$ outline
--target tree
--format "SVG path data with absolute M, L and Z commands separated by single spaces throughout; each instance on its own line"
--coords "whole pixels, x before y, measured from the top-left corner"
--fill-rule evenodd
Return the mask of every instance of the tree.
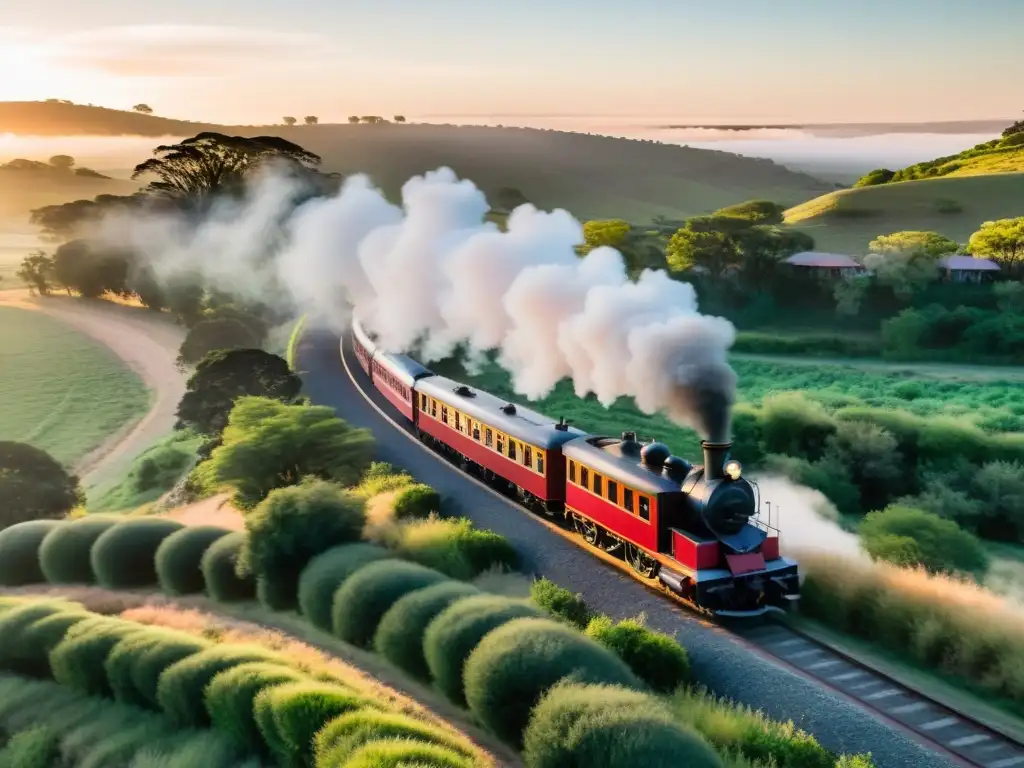
M 297 119 L 292 116 L 286 116 L 282 118 L 284 124 L 288 126 L 292 126 L 297 123 Z
M 922 510 L 904 506 L 892 505 L 882 511 L 869 513 L 860 524 L 858 531 L 864 547 L 873 558 L 887 560 L 901 566 L 916 565 L 936 573 L 966 572 L 981 575 L 987 570 L 988 559 L 984 549 L 978 540 L 950 520 L 945 520 Z
M 740 277 L 743 283 L 753 290 L 764 290 L 770 286 L 770 281 L 774 279 L 780 264 L 793 254 L 814 249 L 814 239 L 802 231 L 786 229 L 772 225 L 759 225 L 737 232 L 733 237 L 739 255 Z
M 360 117 L 355 115 L 354 115 L 348 117 L 348 123 L 351 124 L 356 124 L 360 123 Z
M 229 415 L 238 397 L 251 396 L 269 398 L 288 403 L 293 402 L 299 395 L 302 385 L 301 379 L 291 370 L 284 358 L 256 349 L 237 349 L 212 352 L 201 360 L 187 383 L 187 390 L 178 406 L 176 429 L 190 428 L 200 433 L 214 435 L 221 433 L 227 425 Z
M 130 296 L 133 292 L 128 286 L 129 262 L 123 254 L 107 251 L 100 251 L 87 241 L 80 239 L 64 243 L 56 249 L 53 258 L 53 272 L 57 281 L 69 289 L 77 291 L 84 297 L 97 298 L 108 292 L 123 296 Z
M 55 155 L 48 160 L 49 164 L 53 167 L 61 170 L 70 171 L 75 164 L 75 161 L 73 157 L 66 155 Z
M 359 119 L 364 123 L 369 124 L 380 124 L 386 122 L 384 118 L 380 116 L 363 116 Z
M 45 451 L 24 443 L 0 440 L 0 525 L 0 529 L 22 522 L 39 519 L 54 519 L 62 517 L 84 500 L 77 477 L 67 471 Z
M 738 256 L 733 240 L 724 231 L 695 231 L 687 226 L 679 230 L 670 238 L 666 252 L 667 263 L 673 272 L 681 272 L 698 267 L 706 272 L 713 278 L 719 278 L 732 266 L 736 263 Z
M 859 179 L 853 186 L 857 188 L 867 187 L 889 183 L 896 175 L 894 171 L 883 168 L 879 168 L 871 171 Z
M 208 308 L 202 311 L 201 320 L 209 320 L 229 318 L 237 320 L 250 329 L 257 341 L 256 346 L 262 346 L 270 329 L 268 323 L 259 316 L 237 305 L 231 301 L 224 303 L 216 303 L 216 296 L 212 293 L 208 300 Z
M 278 137 L 268 136 L 249 137 L 229 136 L 212 132 L 204 132 L 174 145 L 160 145 L 154 151 L 154 157 L 136 166 L 132 178 L 155 174 L 159 180 L 148 184 L 148 191 L 153 194 L 173 198 L 187 198 L 200 201 L 216 193 L 236 191 L 248 173 L 269 160 L 285 162 L 307 171 L 321 162 L 321 158 L 293 143 Z
M 24 258 L 16 274 L 19 279 L 29 284 L 32 290 L 43 296 L 50 294 L 51 282 L 54 278 L 54 260 L 43 251 L 35 251 Z
M 990 258 L 998 263 L 1009 275 L 1018 276 L 1024 273 L 1024 216 L 986 222 L 970 237 L 967 248 L 972 255 Z
M 743 219 L 757 225 L 778 225 L 783 223 L 784 219 L 785 206 L 766 200 L 752 200 L 722 208 L 714 212 L 713 217 L 730 217 Z
M 870 252 L 882 254 L 894 254 L 898 253 L 919 254 L 935 258 L 956 252 L 959 248 L 958 243 L 945 236 L 933 231 L 902 231 L 879 236 L 870 242 L 869 247 Z
M 583 224 L 584 240 L 584 252 L 603 246 L 619 249 L 624 245 L 632 230 L 632 226 L 626 221 L 618 219 L 600 220 L 588 221 Z
M 199 321 L 188 333 L 180 348 L 178 365 L 194 365 L 212 352 L 222 350 L 258 348 L 260 340 L 254 330 L 236 318 L 225 317 Z
M 129 196 L 99 195 L 92 200 L 79 200 L 61 204 L 45 206 L 31 211 L 30 222 L 41 228 L 43 239 L 51 241 L 67 240 L 72 238 L 90 224 L 98 221 L 106 215 L 119 211 L 131 212 L 152 203 L 145 195 L 136 194 Z
M 396 123 L 406 123 L 406 119 L 405 116 L 401 115 L 395 115 L 392 120 Z
M 133 111 L 143 114 L 147 115 L 151 115 L 153 113 L 153 109 L 148 105 L 144 103 L 140 103 L 132 107 Z
M 373 438 L 368 430 L 354 428 L 336 416 L 332 408 L 323 406 L 289 405 L 268 398 L 242 397 L 236 401 L 223 434 L 223 441 L 194 472 L 195 485 L 209 489 L 230 485 L 235 488 L 234 502 L 243 509 L 251 509 L 275 489 L 297 484 L 308 475 L 347 486 L 356 484 L 372 460 Z
M 1002 137 L 1006 138 L 1013 135 L 1024 133 L 1024 120 L 1018 120 L 1002 131 Z
M 314 125 L 318 124 L 318 117 L 313 115 L 309 115 L 304 117 L 304 121 L 306 125 Z

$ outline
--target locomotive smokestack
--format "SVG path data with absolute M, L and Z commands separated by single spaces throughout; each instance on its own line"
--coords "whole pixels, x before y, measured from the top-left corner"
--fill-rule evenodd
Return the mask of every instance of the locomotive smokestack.
M 703 450 L 705 478 L 709 480 L 719 480 L 725 478 L 724 466 L 730 450 L 732 446 L 732 442 L 718 442 L 702 441 L 701 445 Z

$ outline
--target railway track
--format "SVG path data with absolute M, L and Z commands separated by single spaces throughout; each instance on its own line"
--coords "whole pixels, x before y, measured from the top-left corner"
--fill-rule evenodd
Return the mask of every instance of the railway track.
M 862 662 L 770 616 L 748 624 L 734 620 L 717 624 L 752 649 L 771 657 L 782 666 L 857 703 L 891 725 L 913 735 L 915 739 L 960 765 L 976 768 L 1024 768 L 1024 743 L 926 696 Z M 342 357 L 344 371 L 356 389 L 378 414 L 420 446 L 412 426 L 395 419 L 387 410 L 390 404 L 376 393 L 352 353 L 346 337 Z M 658 593 L 689 609 L 684 602 L 657 582 L 641 578 L 622 561 L 585 543 L 574 533 L 550 520 L 534 515 L 545 526 Z M 507 501 L 515 501 L 467 472 L 466 478 Z

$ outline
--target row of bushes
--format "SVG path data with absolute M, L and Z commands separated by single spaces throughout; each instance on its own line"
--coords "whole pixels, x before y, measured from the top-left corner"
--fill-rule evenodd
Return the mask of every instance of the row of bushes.
M 783 355 L 813 357 L 881 357 L 883 350 L 881 341 L 871 338 L 854 337 L 834 334 L 778 335 L 770 333 L 749 331 L 742 331 L 737 333 L 735 341 L 731 348 L 733 352 L 765 355 Z
M 881 324 L 881 329 L 885 356 L 903 359 L 931 359 L 942 358 L 968 362 L 1019 362 L 1024 356 L 1024 313 L 982 309 L 962 306 L 952 309 L 933 305 L 919 309 L 908 308 Z
M 466 768 L 477 763 L 479 754 L 467 740 L 391 710 L 387 703 L 335 680 L 317 679 L 294 666 L 287 657 L 259 646 L 220 644 L 190 634 L 93 614 L 76 604 L 62 601 L 42 601 L 10 606 L 0 616 L 0 670 L 24 676 L 51 680 L 80 696 L 107 698 L 142 714 L 147 710 L 163 714 L 163 722 L 153 735 L 166 734 L 172 729 L 214 728 L 237 754 L 272 759 L 280 766 L 375 766 L 378 752 L 392 748 L 395 737 L 404 737 L 406 747 L 396 755 L 405 760 L 415 759 L 417 750 L 434 753 L 435 763 L 445 768 Z
M 1024 711 L 1024 614 L 1017 605 L 969 581 L 878 563 L 868 563 L 838 556 L 803 552 L 799 558 L 806 578 L 802 588 L 801 610 L 804 614 L 842 632 L 862 637 L 911 659 L 924 667 L 950 675 L 989 695 L 1007 700 L 1020 714 Z

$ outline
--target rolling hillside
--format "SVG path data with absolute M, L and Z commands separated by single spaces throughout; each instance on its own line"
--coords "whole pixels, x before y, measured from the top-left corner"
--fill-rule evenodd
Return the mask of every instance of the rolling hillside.
M 531 201 L 544 208 L 565 207 L 581 218 L 620 217 L 643 223 L 658 215 L 680 218 L 713 210 L 732 203 L 761 196 L 792 206 L 833 188 L 829 184 L 764 160 L 740 157 L 730 153 L 590 135 L 535 129 L 416 124 L 401 125 L 223 126 L 178 121 L 94 107 L 45 103 L 0 103 L 0 133 L 64 136 L 74 135 L 184 137 L 206 129 L 241 135 L 276 134 L 323 156 L 325 169 L 344 173 L 367 172 L 392 195 L 409 176 L 446 164 L 475 181 L 488 195 L 505 186 L 518 187 Z
M 1024 215 L 1024 173 L 999 173 L 983 175 L 953 175 L 935 179 L 901 182 L 833 192 L 816 198 L 786 211 L 786 222 L 814 236 L 818 249 L 834 252 L 862 253 L 876 236 L 902 230 L 933 230 L 962 243 L 985 221 Z

